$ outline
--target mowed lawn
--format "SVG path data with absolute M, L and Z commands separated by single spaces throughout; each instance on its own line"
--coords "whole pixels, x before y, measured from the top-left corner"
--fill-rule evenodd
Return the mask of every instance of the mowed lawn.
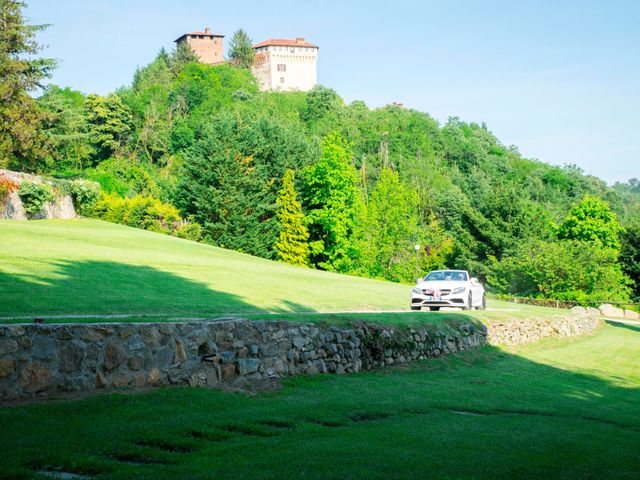
M 223 314 L 247 314 L 251 318 L 267 318 L 270 313 L 290 314 L 288 320 L 314 321 L 319 318 L 303 313 L 408 310 L 410 286 L 296 267 L 169 236 L 95 220 L 0 221 L 0 317 L 98 315 L 93 318 L 61 318 L 56 321 L 105 321 L 99 315 L 135 315 L 118 321 L 171 321 L 177 318 L 214 317 Z M 489 304 L 491 312 L 472 312 L 475 319 L 541 316 L 561 312 L 554 309 L 509 304 L 491 300 Z M 400 322 L 426 321 L 425 314 L 407 313 L 391 318 L 350 316 L 354 319 Z M 430 313 L 429 322 L 451 317 L 450 313 Z
M 295 312 L 358 310 L 408 309 L 409 291 L 408 286 L 290 266 L 223 249 L 150 232 L 95 220 L 53 220 L 49 221 L 0 221 L 0 316 L 75 314 L 148 314 L 152 313 L 193 315 L 272 311 Z
M 321 479 L 484 479 L 507 478 L 532 479 L 640 479 L 640 327 L 619 324 L 602 326 L 593 336 L 549 340 L 508 351 L 489 347 L 459 355 L 423 361 L 408 367 L 340 376 L 297 377 L 286 381 L 283 389 L 250 395 L 203 389 L 176 388 L 162 389 L 143 394 L 111 394 L 82 400 L 0 408 L 0 448 L 3 453 L 0 477 L 17 478 L 48 470 L 82 474 L 97 478 L 273 479 L 292 478 Z

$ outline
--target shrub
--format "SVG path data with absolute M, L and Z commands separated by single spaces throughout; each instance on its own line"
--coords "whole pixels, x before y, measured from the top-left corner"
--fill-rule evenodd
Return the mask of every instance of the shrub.
M 100 188 L 98 183 L 82 180 L 74 180 L 68 184 L 68 192 L 71 196 L 77 213 L 84 215 L 89 215 L 94 207 L 100 194 Z
M 2 202 L 13 192 L 19 189 L 20 185 L 13 180 L 0 173 L 0 202 Z
M 185 239 L 196 241 L 201 241 L 203 234 L 203 230 L 201 226 L 197 223 L 193 223 L 186 221 L 182 221 L 175 231 L 175 236 Z
M 107 194 L 102 195 L 93 208 L 93 216 L 112 222 L 162 233 L 177 235 L 179 231 L 183 229 L 183 223 L 178 211 L 173 205 L 165 203 L 154 197 L 138 195 L 131 198 L 123 198 L 115 194 Z M 197 227 L 190 230 L 185 230 L 182 235 L 197 235 Z
M 49 184 L 41 183 L 36 183 L 28 181 L 23 181 L 20 186 L 18 193 L 23 203 L 25 210 L 30 216 L 38 213 L 46 203 L 51 202 L 55 199 L 52 188 Z

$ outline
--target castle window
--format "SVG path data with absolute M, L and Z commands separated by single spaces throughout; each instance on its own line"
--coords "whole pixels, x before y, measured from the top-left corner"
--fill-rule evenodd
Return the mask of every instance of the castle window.
M 286 72 L 286 64 L 278 64 L 277 66 L 277 70 L 281 72 Z
M 285 81 L 284 77 L 280 77 L 280 83 L 284 83 Z

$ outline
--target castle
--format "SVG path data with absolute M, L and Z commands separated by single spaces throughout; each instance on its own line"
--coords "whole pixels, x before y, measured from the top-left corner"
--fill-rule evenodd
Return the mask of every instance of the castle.
M 253 47 L 256 53 L 255 60 L 252 70 L 261 90 L 286 91 L 308 91 L 317 84 L 317 70 L 318 46 L 306 41 L 303 37 L 293 39 L 271 39 L 257 43 Z M 204 32 L 193 32 L 184 34 L 174 41 L 177 43 L 186 42 L 198 56 L 201 63 L 213 65 L 225 62 L 224 57 L 223 41 L 224 35 L 212 33 L 209 28 L 205 28 Z

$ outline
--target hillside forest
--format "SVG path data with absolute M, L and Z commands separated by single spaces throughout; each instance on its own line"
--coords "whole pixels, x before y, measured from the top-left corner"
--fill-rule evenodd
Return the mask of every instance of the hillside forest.
M 521 156 L 516 147 L 503 145 L 485 125 L 452 118 L 442 125 L 427 114 L 397 104 L 371 109 L 362 101 L 345 102 L 334 90 L 319 85 L 309 92 L 260 92 L 245 59 L 216 66 L 201 65 L 187 46 L 161 52 L 147 65 L 136 69 L 129 84 L 108 95 L 87 94 L 62 86 L 42 84 L 55 66 L 51 60 L 37 58 L 36 27 L 24 24 L 20 2 L 4 2 L 6 25 L 1 43 L 0 168 L 36 173 L 59 179 L 92 180 L 100 185 L 95 191 L 80 181 L 74 195 L 84 215 L 161 232 L 296 265 L 397 282 L 414 282 L 417 262 L 420 274 L 439 267 L 468 269 L 494 293 L 582 302 L 607 300 L 625 302 L 640 295 L 640 181 L 633 179 L 610 186 L 573 165 L 555 166 Z M 39 198 L 31 185 L 19 194 Z

